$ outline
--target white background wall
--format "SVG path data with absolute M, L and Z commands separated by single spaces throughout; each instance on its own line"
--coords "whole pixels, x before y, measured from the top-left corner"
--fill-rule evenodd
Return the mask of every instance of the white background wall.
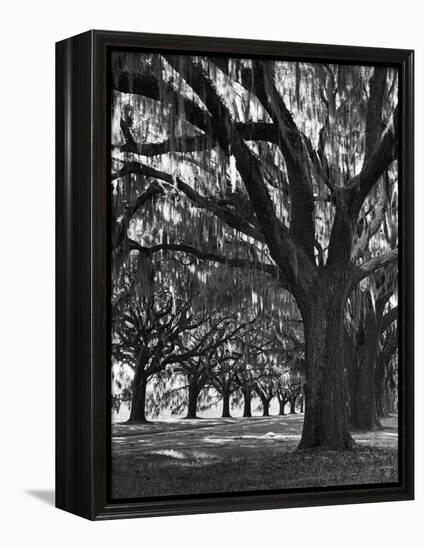
M 372 548 L 397 549 L 408 540 L 411 548 L 419 548 L 423 538 L 423 437 L 424 431 L 422 390 L 418 394 L 416 409 L 417 451 L 417 501 L 408 502 L 133 520 L 92 523 L 61 512 L 30 494 L 31 490 L 51 490 L 54 485 L 54 42 L 90 28 L 267 39 L 416 49 L 417 62 L 416 105 L 417 136 L 416 151 L 416 205 L 424 204 L 424 192 L 421 156 L 424 146 L 422 133 L 424 88 L 423 81 L 424 26 L 419 2 L 413 0 L 374 2 L 367 0 L 337 1 L 325 0 L 279 1 L 215 0 L 163 0 L 155 1 L 111 0 L 28 1 L 10 0 L 2 3 L 0 63 L 0 150 L 2 156 L 0 214 L 1 261 L 0 278 L 1 389 L 0 476 L 1 538 L 4 548 L 91 548 L 107 549 L 120 547 L 166 549 L 288 548 L 365 549 Z M 424 215 L 417 215 L 417 280 L 423 279 L 423 259 Z M 422 350 L 417 348 L 416 387 L 423 388 Z M 424 308 L 422 288 L 416 290 L 417 311 Z M 419 343 L 424 323 L 418 314 L 416 332 Z

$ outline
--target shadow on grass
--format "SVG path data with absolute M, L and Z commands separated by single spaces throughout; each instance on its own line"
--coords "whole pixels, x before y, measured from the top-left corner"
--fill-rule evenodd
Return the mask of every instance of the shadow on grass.
M 398 481 L 397 446 L 397 418 L 391 417 L 384 419 L 382 430 L 352 434 L 358 444 L 350 451 L 334 451 L 321 449 L 298 450 L 297 446 L 302 432 L 303 414 L 250 419 L 224 420 L 188 422 L 184 419 L 178 422 L 157 424 L 153 432 L 144 432 L 142 439 L 125 437 L 125 432 L 113 438 L 112 453 L 112 494 L 117 498 L 181 495 L 242 491 L 391 483 Z

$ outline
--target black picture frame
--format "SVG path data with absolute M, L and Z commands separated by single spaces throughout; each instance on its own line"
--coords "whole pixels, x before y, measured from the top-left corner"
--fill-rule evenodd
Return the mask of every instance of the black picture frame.
M 93 30 L 56 43 L 56 507 L 92 520 L 178 514 L 218 512 L 403 500 L 414 499 L 414 390 L 413 386 L 414 342 L 414 251 L 413 182 L 414 172 L 413 51 L 407 50 L 308 44 L 204 37 L 100 31 Z M 239 55 L 354 64 L 387 64 L 399 68 L 400 134 L 400 279 L 399 283 L 401 372 L 399 404 L 399 483 L 385 485 L 296 490 L 268 493 L 254 493 L 164 498 L 114 503 L 108 495 L 110 423 L 108 389 L 108 293 L 109 289 L 108 228 L 108 85 L 108 55 L 112 48 L 142 48 L 152 51 L 171 51 L 224 55 Z

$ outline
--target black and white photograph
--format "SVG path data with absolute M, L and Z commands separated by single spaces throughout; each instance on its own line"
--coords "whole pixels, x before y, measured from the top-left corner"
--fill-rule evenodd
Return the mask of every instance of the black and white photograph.
M 423 536 L 424 477 L 416 466 L 424 463 L 424 373 L 420 340 L 424 294 L 419 283 L 424 271 L 424 165 L 414 151 L 424 151 L 423 65 L 424 34 L 417 0 L 341 3 L 337 0 L 247 3 L 241 0 L 139 2 L 20 0 L 5 5 L 2 21 L 2 189 L 2 387 L 1 519 L 5 549 L 75 550 L 81 547 L 115 550 L 124 545 L 150 550 L 369 550 L 399 550 Z
M 110 402 L 111 498 L 117 500 L 174 496 L 387 485 L 399 483 L 398 446 L 398 406 L 400 381 L 398 308 L 399 144 L 398 69 L 392 66 L 303 61 L 114 49 L 110 56 L 109 78 L 110 178 Z

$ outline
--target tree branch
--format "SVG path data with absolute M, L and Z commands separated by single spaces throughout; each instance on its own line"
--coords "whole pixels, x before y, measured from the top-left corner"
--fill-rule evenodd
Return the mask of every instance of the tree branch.
M 127 206 L 121 220 L 115 225 L 112 236 L 112 248 L 115 249 L 121 244 L 125 237 L 131 219 L 136 212 L 147 202 L 156 196 L 163 193 L 163 188 L 154 181 L 150 186 L 135 199 L 131 204 Z
M 254 88 L 261 102 L 270 116 L 278 130 L 279 142 L 286 163 L 289 182 L 291 202 L 291 222 L 290 231 L 295 241 L 300 243 L 309 259 L 314 261 L 314 240 L 315 234 L 313 217 L 314 209 L 313 192 L 311 179 L 308 169 L 308 153 L 303 138 L 274 83 L 273 65 L 268 62 L 254 61 Z
M 362 217 L 357 224 L 356 232 L 358 235 L 358 229 L 362 229 L 362 232 L 353 244 L 352 255 L 351 257 L 353 262 L 354 261 L 362 257 L 362 256 L 366 250 L 371 239 L 378 231 L 383 223 L 389 200 L 387 193 L 386 186 L 382 185 L 382 189 L 377 202 L 371 211 L 373 214 L 373 218 L 368 222 L 366 218 L 367 214 Z
M 178 177 L 174 178 L 172 175 L 158 170 L 138 162 L 132 162 L 118 161 L 123 163 L 123 168 L 112 175 L 112 180 L 119 178 L 132 173 L 154 178 L 164 181 L 174 187 L 174 186 L 185 194 L 194 204 L 200 208 L 205 209 L 211 212 L 231 227 L 261 242 L 264 242 L 264 237 L 258 226 L 252 218 L 246 219 L 234 211 L 219 205 L 215 201 L 200 194 Z
M 370 90 L 370 96 L 367 104 L 366 117 L 365 144 L 365 156 L 364 163 L 368 160 L 379 144 L 383 131 L 382 112 L 384 93 L 386 85 L 387 71 L 387 67 L 375 67 L 373 75 L 370 80 L 369 84 Z
M 372 259 L 366 262 L 359 267 L 355 267 L 354 282 L 354 286 L 360 281 L 373 273 L 378 270 L 385 267 L 398 260 L 398 249 L 396 248 L 395 250 L 391 250 Z
M 153 156 L 165 154 L 172 152 L 191 152 L 203 150 L 219 145 L 216 141 L 212 141 L 210 137 L 206 134 L 202 134 L 183 136 L 179 136 L 156 143 L 138 143 L 134 140 L 126 120 L 121 119 L 120 124 L 126 143 L 118 148 L 120 152 L 128 152 L 145 156 Z M 274 126 L 268 123 L 258 122 L 243 123 L 237 122 L 235 126 L 241 138 L 250 141 L 264 141 L 278 143 L 278 135 Z
M 381 324 L 381 333 L 385 332 L 392 323 L 398 319 L 398 306 L 396 306 L 393 308 L 388 312 L 384 315 Z
M 147 97 L 156 101 L 164 101 L 166 97 L 173 101 L 176 111 L 176 115 L 186 119 L 189 122 L 210 136 L 213 141 L 217 141 L 217 137 L 213 130 L 212 118 L 209 113 L 200 107 L 193 101 L 177 92 L 173 86 L 165 82 L 160 80 L 154 75 L 150 73 L 135 73 L 122 71 L 118 73 L 114 82 L 114 88 L 123 93 L 130 93 Z M 273 142 L 277 142 L 277 136 L 276 129 L 272 124 L 260 122 L 252 123 L 236 123 L 235 125 L 242 139 L 249 140 L 260 140 Z
M 398 107 L 396 107 L 393 117 L 393 124 L 388 126 L 385 131 L 381 140 L 373 153 L 370 153 L 368 159 L 365 161 L 360 174 L 353 178 L 346 189 L 349 192 L 353 191 L 352 195 L 353 201 L 353 210 L 358 212 L 365 199 L 382 174 L 398 156 Z
M 309 259 L 300 255 L 295 245 L 281 229 L 281 224 L 276 215 L 274 205 L 262 176 L 258 161 L 240 137 L 227 108 L 206 75 L 188 58 L 181 62 L 181 58 L 173 55 L 164 55 L 167 61 L 186 81 L 199 96 L 205 104 L 212 116 L 220 144 L 223 149 L 231 150 L 236 160 L 236 166 L 242 178 L 271 255 L 293 286 L 297 281 L 299 263 Z M 313 262 L 313 245 L 312 241 L 312 256 Z
M 132 153 L 148 157 L 166 154 L 172 152 L 183 152 L 181 153 L 201 151 L 213 147 L 214 145 L 206 134 L 199 134 L 201 135 L 175 137 L 173 140 L 169 139 L 156 143 L 139 143 L 134 141 L 125 143 L 119 147 L 119 152 Z
M 144 96 L 157 101 L 164 101 L 172 102 L 176 110 L 176 115 L 186 119 L 186 120 L 206 133 L 210 133 L 211 125 L 211 117 L 207 112 L 190 99 L 183 96 L 170 84 L 160 80 L 154 75 L 150 73 L 140 73 L 121 71 L 116 76 L 113 83 L 114 88 L 123 93 L 130 93 Z
M 215 252 L 208 252 L 202 251 L 190 245 L 182 244 L 176 244 L 162 243 L 149 247 L 144 247 L 130 239 L 129 241 L 130 249 L 137 250 L 142 252 L 147 255 L 153 254 L 162 250 L 168 250 L 172 251 L 183 252 L 196 257 L 201 260 L 210 261 L 223 264 L 229 267 L 234 268 L 249 269 L 266 273 L 282 282 L 280 270 L 273 264 L 267 264 L 255 261 L 251 261 L 243 258 L 228 258 Z

